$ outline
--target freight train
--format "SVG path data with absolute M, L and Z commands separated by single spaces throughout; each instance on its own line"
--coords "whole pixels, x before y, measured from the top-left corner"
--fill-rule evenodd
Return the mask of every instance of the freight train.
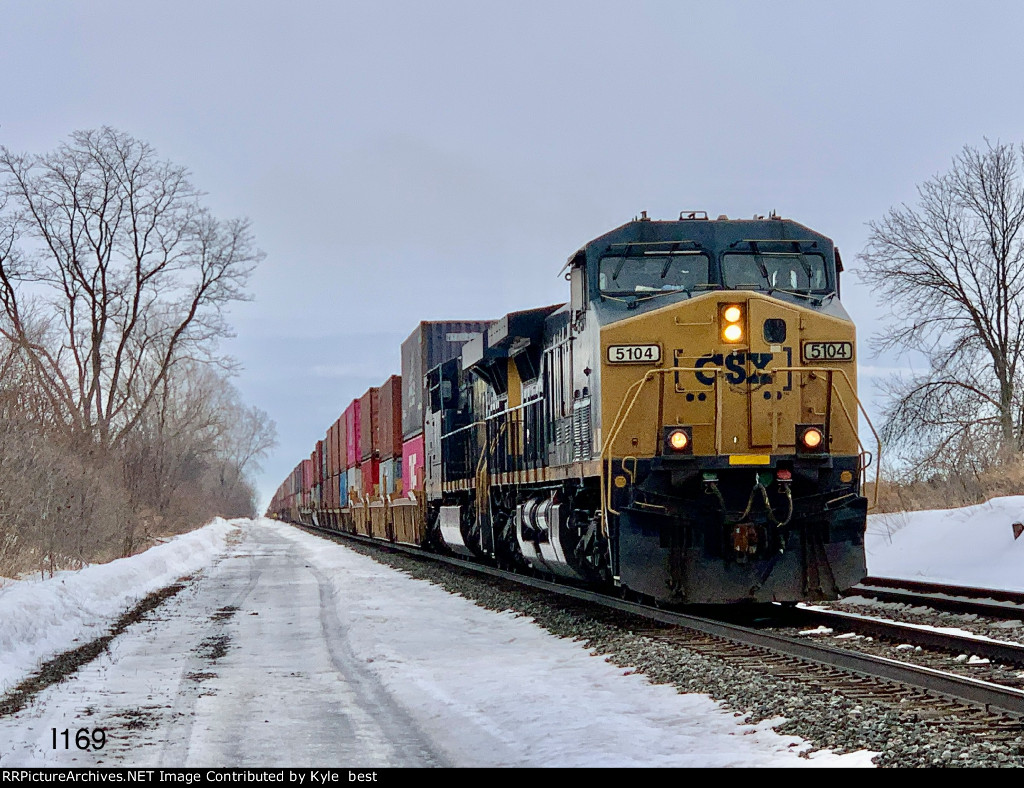
M 704 604 L 835 599 L 865 576 L 866 470 L 873 458 L 859 440 L 855 327 L 840 301 L 841 257 L 831 239 L 780 216 L 735 220 L 691 211 L 672 221 L 653 221 L 644 214 L 584 245 L 563 266 L 570 300 L 487 320 L 420 323 L 401 347 L 402 373 L 353 401 L 280 488 L 268 508 L 268 516 L 432 549 L 667 603 Z

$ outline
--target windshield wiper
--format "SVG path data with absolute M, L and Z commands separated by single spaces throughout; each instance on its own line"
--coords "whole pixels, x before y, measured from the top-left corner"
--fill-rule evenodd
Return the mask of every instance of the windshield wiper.
M 688 297 L 692 297 L 692 292 L 687 288 L 681 286 L 677 288 L 655 292 L 645 296 L 637 298 L 637 301 L 646 301 L 658 297 L 674 293 L 685 292 Z
M 835 295 L 833 293 L 819 294 L 815 294 L 781 288 L 773 288 L 768 291 L 769 295 L 774 292 L 783 292 L 792 295 L 808 299 L 808 300 L 817 301 L 818 305 L 822 305 L 827 297 Z

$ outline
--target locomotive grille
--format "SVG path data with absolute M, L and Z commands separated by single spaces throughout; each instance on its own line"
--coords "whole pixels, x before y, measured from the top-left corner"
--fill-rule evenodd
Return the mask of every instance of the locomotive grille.
M 573 441 L 573 462 L 590 461 L 592 452 L 591 407 L 590 398 L 574 402 L 572 423 Z

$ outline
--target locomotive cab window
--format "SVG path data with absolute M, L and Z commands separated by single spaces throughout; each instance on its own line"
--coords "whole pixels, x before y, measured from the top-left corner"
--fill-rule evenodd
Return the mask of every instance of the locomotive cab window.
M 729 253 L 722 256 L 722 271 L 723 283 L 726 288 L 743 289 L 778 290 L 801 294 L 818 295 L 832 292 L 831 282 L 835 276 L 830 276 L 824 256 L 816 254 L 777 253 Z
M 694 252 L 672 252 L 622 256 L 615 255 L 602 258 L 599 267 L 599 285 L 602 296 L 635 296 L 641 299 L 677 292 L 690 292 L 707 286 L 709 281 L 709 260 L 706 255 Z

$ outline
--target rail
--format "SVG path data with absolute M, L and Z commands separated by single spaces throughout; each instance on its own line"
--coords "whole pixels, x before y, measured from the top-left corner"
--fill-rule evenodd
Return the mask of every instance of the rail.
M 862 676 L 884 679 L 923 690 L 928 693 L 981 707 L 990 712 L 1008 713 L 1017 717 L 1024 716 L 1024 691 L 1010 687 L 878 656 L 839 649 L 714 619 L 628 601 L 592 590 L 554 582 L 458 558 L 427 553 L 419 548 L 372 539 L 363 535 L 331 532 L 330 537 L 349 539 L 390 552 L 398 552 L 424 560 L 431 560 L 482 575 L 486 575 L 671 626 L 678 627 L 724 640 L 788 656 Z

